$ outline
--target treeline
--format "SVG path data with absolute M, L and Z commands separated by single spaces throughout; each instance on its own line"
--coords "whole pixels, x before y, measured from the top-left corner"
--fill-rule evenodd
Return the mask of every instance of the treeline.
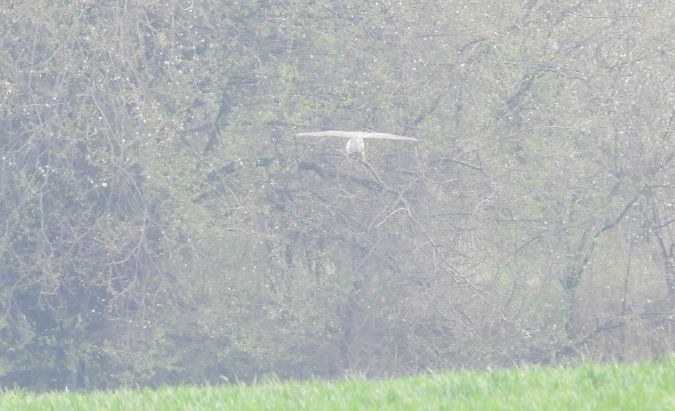
M 659 358 L 673 352 L 675 292 L 675 100 L 672 31 L 675 6 L 661 2 L 560 4 L 556 2 L 427 1 L 152 2 L 1 2 L 0 18 L 0 385 L 45 389 L 245 380 L 272 373 L 282 378 L 330 377 L 351 373 L 385 376 L 457 367 L 507 366 L 524 362 L 542 363 Z M 366 162 L 346 159 L 342 140 L 294 138 L 295 132 L 332 129 L 381 131 L 418 137 L 419 143 L 368 141 Z

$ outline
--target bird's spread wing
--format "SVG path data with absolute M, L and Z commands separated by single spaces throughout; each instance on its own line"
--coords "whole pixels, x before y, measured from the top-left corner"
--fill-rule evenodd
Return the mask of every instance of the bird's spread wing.
M 319 131 L 317 132 L 307 132 L 295 134 L 299 137 L 329 137 L 350 138 L 348 139 L 356 138 L 369 139 L 367 138 L 378 139 L 396 140 L 407 141 L 417 141 L 416 138 L 384 133 L 357 131 Z
M 363 137 L 363 138 L 386 139 L 390 140 L 413 141 L 417 141 L 417 139 L 416 138 L 404 136 L 385 133 L 379 133 L 373 132 L 375 133 L 368 133 L 368 135 Z

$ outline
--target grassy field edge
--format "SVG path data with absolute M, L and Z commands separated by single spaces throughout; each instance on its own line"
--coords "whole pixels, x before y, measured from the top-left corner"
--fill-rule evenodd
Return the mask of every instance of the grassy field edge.
M 4 390 L 0 396 L 0 410 L 261 410 L 461 410 L 465 409 L 502 410 L 675 410 L 675 357 L 662 362 L 630 364 L 585 364 L 572 368 L 562 368 L 526 366 L 512 369 L 448 372 L 381 380 L 371 380 L 361 377 L 351 377 L 333 381 L 269 381 L 247 385 L 241 384 L 217 386 L 167 386 L 154 389 L 123 389 L 110 391 L 33 393 L 20 390 Z

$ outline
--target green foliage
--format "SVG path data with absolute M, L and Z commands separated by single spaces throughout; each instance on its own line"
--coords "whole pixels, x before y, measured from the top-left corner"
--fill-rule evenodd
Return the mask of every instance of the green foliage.
M 505 3 L 299 2 L 199 2 L 174 7 L 158 1 L 125 4 L 36 2 L 0 5 L 0 322 L 0 384 L 38 389 L 115 387 L 120 385 L 209 382 L 275 373 L 281 378 L 332 377 L 354 372 L 383 376 L 450 367 L 550 363 L 567 360 L 660 358 L 673 350 L 672 309 L 675 305 L 673 173 L 673 116 L 672 63 L 668 54 L 673 6 L 586 4 L 571 7 L 547 2 Z M 342 158 L 343 141 L 294 139 L 295 132 L 318 129 L 373 129 L 419 137 L 418 145 L 368 140 L 367 164 Z

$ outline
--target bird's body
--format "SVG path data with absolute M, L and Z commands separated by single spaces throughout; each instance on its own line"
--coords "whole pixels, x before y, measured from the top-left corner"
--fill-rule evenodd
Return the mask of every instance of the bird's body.
M 321 131 L 317 132 L 307 132 L 295 134 L 299 137 L 328 137 L 347 138 L 346 151 L 348 158 L 359 158 L 365 161 L 365 144 L 364 139 L 381 139 L 388 140 L 409 141 L 414 142 L 418 140 L 415 138 L 385 133 L 357 131 Z
M 365 144 L 363 138 L 352 138 L 347 141 L 346 148 L 347 157 L 355 159 L 359 158 L 365 160 Z

